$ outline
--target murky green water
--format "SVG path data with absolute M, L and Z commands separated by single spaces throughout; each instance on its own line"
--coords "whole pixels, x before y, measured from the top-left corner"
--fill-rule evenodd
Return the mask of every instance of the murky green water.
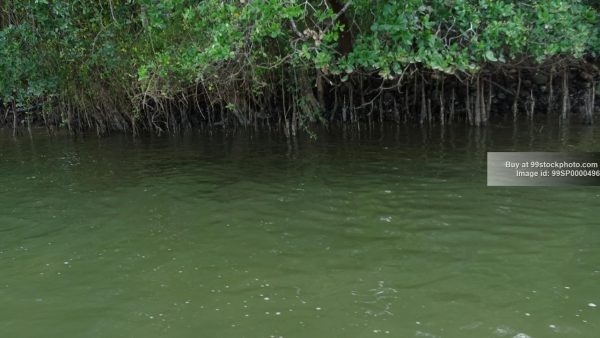
M 317 143 L 303 138 L 293 143 L 274 136 L 249 134 L 137 139 L 122 136 L 77 138 L 39 134 L 14 140 L 5 131 L 0 137 L 0 337 L 495 337 L 597 337 L 600 331 L 600 280 L 600 188 L 486 188 L 485 183 L 485 151 L 533 150 L 544 151 L 600 151 L 600 137 L 593 128 L 573 127 L 562 130 L 541 125 L 513 130 L 511 126 L 474 129 L 421 130 L 405 127 L 374 131 L 322 133 Z

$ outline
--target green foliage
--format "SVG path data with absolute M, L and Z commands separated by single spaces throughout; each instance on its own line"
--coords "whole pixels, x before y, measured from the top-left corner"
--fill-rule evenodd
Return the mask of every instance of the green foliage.
M 27 25 L 21 25 L 19 26 L 13 26 L 0 31 L 0 74 L 2 74 L 0 80 L 0 100 L 7 103 L 15 102 L 18 106 L 26 104 L 30 101 L 42 97 L 46 94 L 54 91 L 56 87 L 57 78 L 49 72 L 44 55 L 38 52 L 39 40 L 31 31 Z
M 415 67 L 452 74 L 460 72 L 472 73 L 489 63 L 510 68 L 524 59 L 541 63 L 551 58 L 575 60 L 600 54 L 600 23 L 597 4 L 592 1 L 570 0 L 431 0 L 381 1 L 353 0 L 345 13 L 335 13 L 332 3 L 344 5 L 345 1 L 254 0 L 143 0 L 79 1 L 10 0 L 2 2 L 0 16 L 0 97 L 4 106 L 13 101 L 20 105 L 56 98 L 78 102 L 81 109 L 96 105 L 95 99 L 100 92 L 112 98 L 119 95 L 135 115 L 139 116 L 140 96 L 169 97 L 199 85 L 222 100 L 223 92 L 241 84 L 253 83 L 245 95 L 259 95 L 269 86 L 275 87 L 292 68 L 304 74 L 313 74 L 318 70 L 326 74 L 339 75 L 342 82 L 353 72 L 367 72 L 391 79 L 401 77 L 408 68 Z M 339 46 L 342 34 L 353 35 L 352 51 L 341 53 Z M 306 81 L 291 82 L 301 88 Z
M 380 2 L 375 8 L 364 6 L 360 17 L 366 17 L 364 25 L 371 25 L 358 36 L 353 52 L 341 63 L 346 70 L 358 66 L 378 71 L 383 75 L 400 75 L 407 65 L 418 64 L 429 69 L 452 73 L 459 71 L 475 71 L 487 62 L 511 63 L 530 57 L 540 63 L 554 56 L 577 59 L 598 49 L 598 12 L 579 1 L 544 0 L 540 1 L 464 0 L 437 0 L 431 1 L 412 0 L 403 2 L 391 1 Z

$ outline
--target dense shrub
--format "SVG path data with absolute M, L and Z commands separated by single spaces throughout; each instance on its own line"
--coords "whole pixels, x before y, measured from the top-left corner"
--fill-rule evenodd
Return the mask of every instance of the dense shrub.
M 173 131 L 200 123 L 229 125 L 257 123 L 261 118 L 280 121 L 294 129 L 307 122 L 333 115 L 350 104 L 364 108 L 364 103 L 378 96 L 365 88 L 398 86 L 420 80 L 430 96 L 433 78 L 474 79 L 483 74 L 500 74 L 529 69 L 552 69 L 551 77 L 572 66 L 587 68 L 592 80 L 597 68 L 593 63 L 600 52 L 598 5 L 593 1 L 534 0 L 518 1 L 501 0 L 311 1 L 283 0 L 192 1 L 188 0 L 126 0 L 92 1 L 7 0 L 2 3 L 0 18 L 0 95 L 3 123 L 36 120 L 81 129 L 96 128 L 100 133 L 111 129 Z M 354 98 L 360 90 L 362 107 Z

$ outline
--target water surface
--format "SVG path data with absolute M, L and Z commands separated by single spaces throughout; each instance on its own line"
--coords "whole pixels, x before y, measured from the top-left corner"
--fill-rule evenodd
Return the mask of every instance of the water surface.
M 319 132 L 316 142 L 304 136 L 292 141 L 265 132 L 167 137 L 88 136 L 47 136 L 42 131 L 12 139 L 8 130 L 0 134 L 0 337 L 381 337 L 597 337 L 600 325 L 600 273 L 599 188 L 486 188 L 485 172 L 486 151 L 600 151 L 600 138 L 593 127 L 573 126 L 561 129 L 539 124 L 518 126 L 500 125 L 480 129 L 396 127 Z

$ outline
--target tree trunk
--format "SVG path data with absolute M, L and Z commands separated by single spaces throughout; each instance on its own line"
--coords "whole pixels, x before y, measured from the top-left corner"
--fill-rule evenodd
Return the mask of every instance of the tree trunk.
M 518 107 L 518 101 L 520 96 L 521 86 L 521 73 L 519 69 L 518 74 L 518 80 L 516 92 L 513 103 L 512 108 L 513 116 L 513 120 L 515 120 L 517 119 Z
M 567 116 L 569 105 L 569 99 L 568 78 L 568 74 L 566 69 L 563 70 L 562 92 L 562 108 L 561 117 L 563 120 L 567 118 Z

